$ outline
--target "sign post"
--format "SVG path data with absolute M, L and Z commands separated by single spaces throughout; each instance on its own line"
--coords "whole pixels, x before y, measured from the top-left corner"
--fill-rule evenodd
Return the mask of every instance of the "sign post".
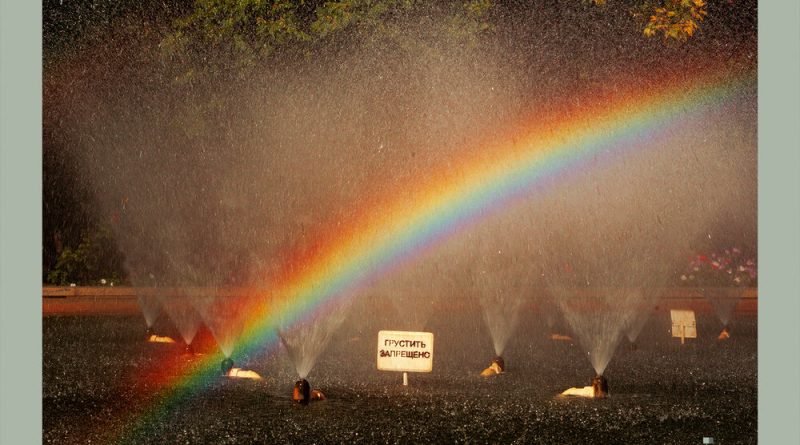
M 377 370 L 403 372 L 403 385 L 408 387 L 408 372 L 431 372 L 433 356 L 433 334 L 426 332 L 388 331 L 378 331 L 377 360 Z
M 671 329 L 673 337 L 680 337 L 682 346 L 685 342 L 685 338 L 696 338 L 697 336 L 695 313 L 691 310 L 675 310 L 671 310 L 672 329 Z

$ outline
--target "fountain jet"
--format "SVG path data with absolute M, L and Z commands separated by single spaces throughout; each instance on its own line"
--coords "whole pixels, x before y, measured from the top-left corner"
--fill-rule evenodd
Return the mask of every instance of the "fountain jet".
M 310 402 L 311 398 L 311 391 L 309 382 L 305 379 L 300 379 L 295 383 L 292 397 L 294 401 L 302 405 L 306 405 Z
M 505 372 L 505 368 L 504 359 L 500 356 L 496 356 L 492 361 L 489 367 L 483 370 L 480 375 L 486 377 L 500 374 Z
M 309 383 L 306 379 L 302 378 L 296 382 L 293 389 L 293 401 L 294 401 L 302 405 L 306 405 L 312 401 L 320 401 L 326 399 L 325 395 L 319 390 L 312 390 Z
M 609 389 L 607 380 L 603 375 L 598 375 L 592 380 L 593 398 L 606 398 L 609 394 Z
M 224 375 L 228 375 L 233 368 L 234 364 L 233 360 L 228 357 L 227 357 L 222 361 L 221 366 L 222 374 Z

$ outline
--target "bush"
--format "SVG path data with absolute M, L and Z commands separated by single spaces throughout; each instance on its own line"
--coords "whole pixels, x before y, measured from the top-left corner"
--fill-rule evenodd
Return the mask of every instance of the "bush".
M 47 280 L 50 284 L 59 285 L 95 285 L 118 284 L 124 280 L 123 257 L 119 251 L 110 231 L 105 227 L 100 227 L 92 233 L 85 235 L 76 249 L 68 247 L 64 248 L 58 258 L 55 267 L 47 274 Z

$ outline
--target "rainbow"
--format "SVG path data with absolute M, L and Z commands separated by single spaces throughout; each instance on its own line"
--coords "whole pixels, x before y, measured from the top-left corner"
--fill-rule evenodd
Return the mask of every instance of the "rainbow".
M 529 123 L 510 131 L 512 137 L 486 143 L 458 159 L 458 169 L 442 170 L 430 175 L 431 181 L 405 190 L 392 199 L 374 199 L 361 206 L 359 213 L 344 224 L 332 225 L 313 244 L 314 248 L 296 253 L 286 259 L 284 266 L 272 279 L 271 302 L 251 307 L 245 329 L 235 349 L 244 355 L 277 345 L 277 329 L 280 320 L 300 320 L 336 301 L 354 295 L 359 289 L 452 237 L 467 226 L 504 210 L 569 173 L 587 168 L 587 162 L 597 156 L 617 156 L 629 150 L 643 149 L 647 141 L 660 137 L 692 119 L 720 110 L 745 95 L 752 95 L 755 88 L 755 72 L 739 75 L 717 72 L 686 75 L 681 81 L 661 82 L 662 88 L 657 90 L 634 86 L 613 100 L 592 95 L 592 104 L 576 111 L 565 105 L 554 105 L 546 112 L 530 117 Z M 164 390 L 126 432 L 136 437 L 183 401 L 207 387 L 219 374 L 220 356 L 211 356 L 175 373 L 164 382 Z

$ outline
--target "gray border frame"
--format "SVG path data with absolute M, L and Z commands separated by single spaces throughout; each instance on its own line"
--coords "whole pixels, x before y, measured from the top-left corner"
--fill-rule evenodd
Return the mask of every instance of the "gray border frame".
M 41 374 L 42 364 L 41 267 L 42 200 L 42 117 L 41 82 L 42 59 L 41 2 L 0 0 L 0 110 L 0 444 L 33 443 L 42 436 L 42 391 Z
M 758 172 L 759 282 L 758 405 L 759 415 L 758 438 L 761 443 L 800 443 L 800 330 L 797 325 L 800 318 L 800 198 L 800 76 L 800 2 L 792 0 L 784 2 L 759 2 L 759 39 L 758 46 L 759 68 Z

